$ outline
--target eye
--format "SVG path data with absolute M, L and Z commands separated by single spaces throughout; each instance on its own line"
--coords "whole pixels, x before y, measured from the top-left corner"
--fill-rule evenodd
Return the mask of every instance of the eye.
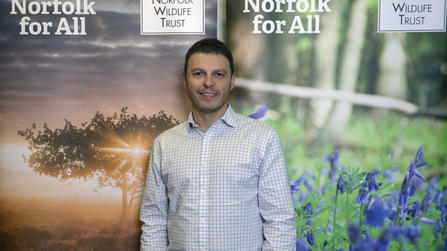
M 203 72 L 193 72 L 192 74 L 193 76 L 197 76 L 198 77 L 203 75 Z
M 225 77 L 225 74 L 223 73 L 216 73 L 216 76 L 219 77 Z

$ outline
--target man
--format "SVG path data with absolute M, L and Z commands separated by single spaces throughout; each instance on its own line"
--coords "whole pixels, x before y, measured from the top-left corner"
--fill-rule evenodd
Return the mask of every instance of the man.
M 196 42 L 189 50 L 186 55 L 183 77 L 185 87 L 192 103 L 192 110 L 187 121 L 159 135 L 153 144 L 140 216 L 142 223 L 141 250 L 169 250 L 254 251 L 267 250 L 290 251 L 295 250 L 296 234 L 296 225 L 284 151 L 277 132 L 264 123 L 235 113 L 228 102 L 228 97 L 235 84 L 235 76 L 231 52 L 224 44 L 216 39 L 208 38 Z

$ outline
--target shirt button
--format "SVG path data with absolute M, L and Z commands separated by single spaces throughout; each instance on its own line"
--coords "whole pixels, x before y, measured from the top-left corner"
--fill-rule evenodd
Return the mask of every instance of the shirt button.
M 201 192 L 202 194 L 206 194 L 205 190 L 202 189 Z
M 205 219 L 203 219 L 199 220 L 203 223 L 205 222 Z

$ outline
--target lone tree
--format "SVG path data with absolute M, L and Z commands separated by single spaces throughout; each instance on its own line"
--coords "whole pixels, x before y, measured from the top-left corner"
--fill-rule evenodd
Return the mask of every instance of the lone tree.
M 128 211 L 134 200 L 142 196 L 142 191 L 149 159 L 149 153 L 154 140 L 160 133 L 180 123 L 174 117 L 168 116 L 162 111 L 150 117 L 141 116 L 139 119 L 136 114 L 131 115 L 127 113 L 127 107 L 121 109 L 121 114 L 105 118 L 103 114 L 97 112 L 89 124 L 83 123 L 79 129 L 66 119 L 64 129 L 57 129 L 53 131 L 44 123 L 44 131 L 35 133 L 37 125 L 33 124 L 29 129 L 17 133 L 29 142 L 28 148 L 32 153 L 27 159 L 24 155 L 25 162 L 32 168 L 35 173 L 47 175 L 57 178 L 63 182 L 69 179 L 94 179 L 98 181 L 100 189 L 107 186 L 122 189 L 122 213 L 121 222 L 126 223 Z

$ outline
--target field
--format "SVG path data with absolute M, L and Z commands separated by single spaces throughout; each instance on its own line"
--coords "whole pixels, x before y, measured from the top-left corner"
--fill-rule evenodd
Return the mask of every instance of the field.
M 101 250 L 139 250 L 140 226 L 138 219 L 138 210 L 136 209 L 131 212 L 129 223 L 124 227 L 119 223 L 120 209 L 117 203 L 110 204 L 106 203 L 89 203 L 78 200 L 57 200 L 46 198 L 0 197 L 0 246 L 2 250 Z

